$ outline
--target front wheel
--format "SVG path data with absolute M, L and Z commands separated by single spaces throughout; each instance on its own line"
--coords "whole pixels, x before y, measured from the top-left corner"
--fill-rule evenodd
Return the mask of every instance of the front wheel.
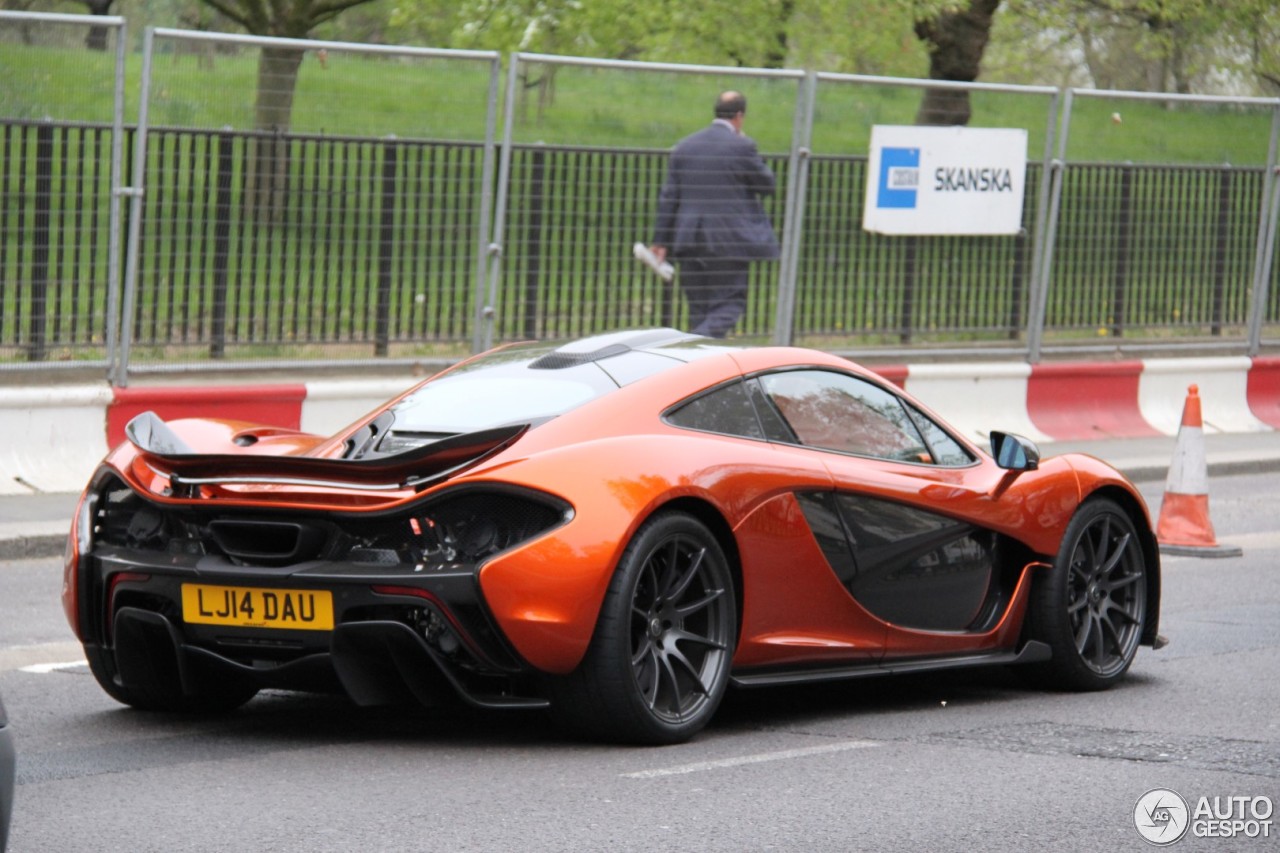
M 1145 627 L 1147 583 L 1145 560 L 1136 530 L 1128 514 L 1112 500 L 1094 499 L 1082 505 L 1069 524 L 1051 571 L 1041 578 L 1032 596 L 1029 636 L 1046 642 L 1052 649 L 1052 659 L 1031 671 L 1044 686 L 1080 690 L 1096 690 L 1110 687 L 1125 675 L 1135 656 Z
M 669 744 L 685 741 L 702 729 L 712 717 L 727 688 L 737 627 L 735 596 L 728 561 L 714 536 L 700 521 L 684 513 L 668 512 L 648 520 L 625 550 L 606 595 L 593 639 L 576 672 L 552 682 L 553 714 L 570 730 L 602 739 L 646 744 Z

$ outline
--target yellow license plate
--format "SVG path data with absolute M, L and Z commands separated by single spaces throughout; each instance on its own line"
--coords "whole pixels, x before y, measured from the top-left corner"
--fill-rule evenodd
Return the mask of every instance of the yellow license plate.
M 201 584 L 182 584 L 183 619 L 188 623 L 257 628 L 307 630 L 333 630 L 332 593 L 325 590 L 270 589 L 220 586 Z

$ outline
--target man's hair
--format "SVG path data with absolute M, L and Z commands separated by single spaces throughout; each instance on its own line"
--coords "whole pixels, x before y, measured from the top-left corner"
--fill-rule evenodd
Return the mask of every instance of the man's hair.
M 716 118 L 730 120 L 740 113 L 745 113 L 747 105 L 746 97 L 737 91 L 726 91 L 719 95 L 716 101 L 714 112 Z

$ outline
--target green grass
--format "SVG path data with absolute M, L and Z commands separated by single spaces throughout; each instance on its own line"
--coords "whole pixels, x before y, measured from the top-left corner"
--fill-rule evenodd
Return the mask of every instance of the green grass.
M 787 79 L 525 63 L 518 80 L 515 138 L 516 142 L 615 147 L 664 148 L 708 122 L 715 92 L 738 87 L 750 97 L 747 130 L 767 153 L 790 151 L 799 82 Z M 483 61 L 329 53 L 323 66 L 315 53 L 307 52 L 299 71 L 291 126 L 294 132 L 358 136 L 481 140 L 484 134 L 490 67 Z M 1070 161 L 1256 165 L 1266 163 L 1271 114 L 1256 106 L 1125 101 L 1104 96 L 1075 98 L 1067 154 Z M 252 129 L 257 76 L 257 48 L 220 53 L 201 43 L 158 38 L 154 57 L 151 114 L 153 124 L 186 127 Z M 0 115 L 11 118 L 110 121 L 113 92 L 114 55 L 7 43 L 0 52 Z M 823 81 L 815 100 L 812 148 L 818 154 L 865 154 L 873 124 L 913 124 L 922 90 L 900 86 Z M 973 92 L 971 126 L 1025 128 L 1029 133 L 1029 159 L 1041 159 L 1051 103 L 1047 95 Z M 136 120 L 142 61 L 136 50 L 126 57 L 126 121 Z M 505 88 L 505 68 L 498 82 Z

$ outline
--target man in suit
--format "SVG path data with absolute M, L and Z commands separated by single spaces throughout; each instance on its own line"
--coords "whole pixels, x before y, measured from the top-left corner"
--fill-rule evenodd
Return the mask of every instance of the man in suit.
M 712 125 L 681 140 L 671 151 L 666 180 L 660 192 L 657 221 L 651 250 L 659 262 L 669 259 L 679 265 L 679 282 L 688 302 L 690 331 L 718 338 L 724 338 L 745 312 L 750 261 L 776 259 L 779 255 L 779 245 L 759 198 L 775 193 L 776 178 L 758 153 L 755 143 L 741 132 L 746 110 L 746 99 L 740 92 L 726 91 L 717 98 Z

